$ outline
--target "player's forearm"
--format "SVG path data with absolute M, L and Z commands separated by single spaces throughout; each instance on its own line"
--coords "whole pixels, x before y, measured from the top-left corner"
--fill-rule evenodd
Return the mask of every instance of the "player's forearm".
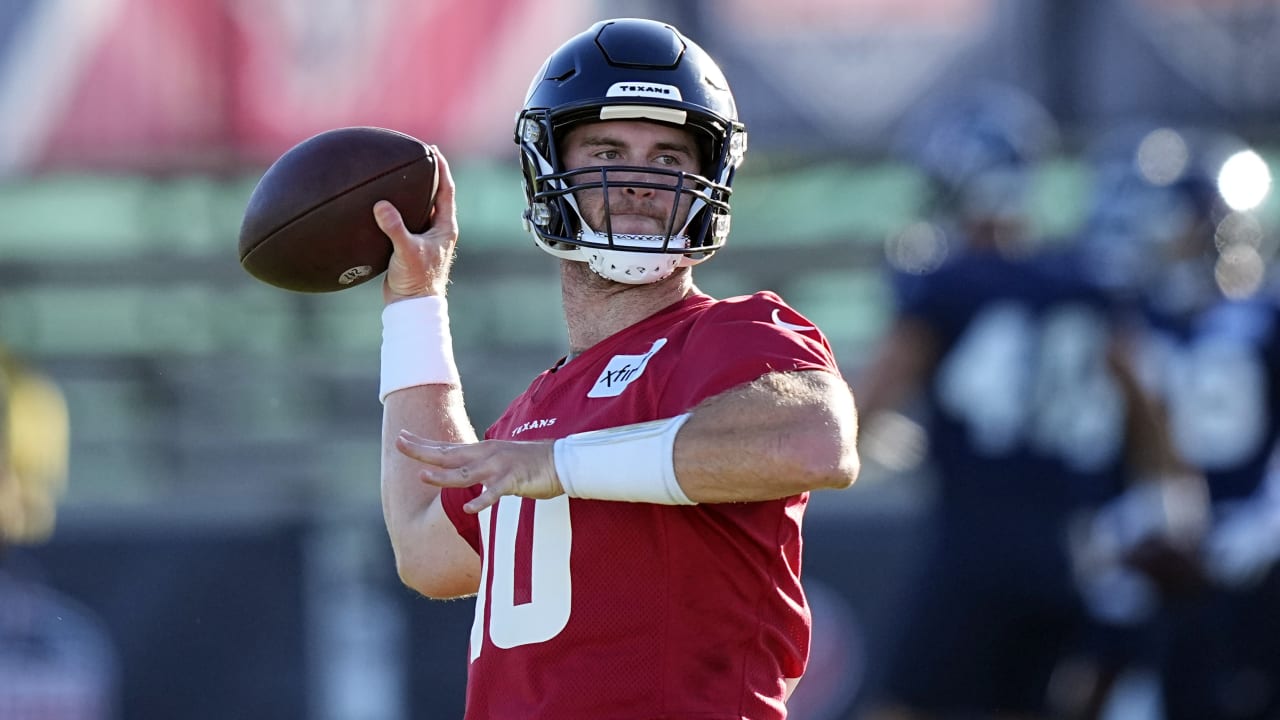
M 689 499 L 699 503 L 756 501 L 786 497 L 812 490 L 849 487 L 855 480 L 861 466 L 856 449 L 857 416 L 852 395 L 844 381 L 828 373 L 806 372 L 786 374 L 777 373 L 708 401 L 697 407 L 677 437 L 675 445 L 675 468 L 677 480 Z
M 396 447 L 396 436 L 404 429 L 431 440 L 471 443 L 476 441 L 476 435 L 466 415 L 460 387 L 445 385 L 426 385 L 399 390 L 387 396 L 384 408 L 382 439 L 381 488 L 384 518 L 398 561 L 402 560 L 402 551 L 415 545 L 426 531 L 425 520 L 427 509 L 439 493 L 439 489 L 421 481 L 419 474 L 423 468 L 422 464 L 398 451 Z

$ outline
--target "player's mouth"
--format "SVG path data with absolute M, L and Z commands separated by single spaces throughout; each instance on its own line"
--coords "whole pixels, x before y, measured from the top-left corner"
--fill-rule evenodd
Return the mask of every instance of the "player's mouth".
M 610 217 L 610 228 L 614 234 L 654 235 L 659 234 L 665 234 L 665 219 L 659 219 L 648 215 L 627 213 L 623 214 L 613 213 Z

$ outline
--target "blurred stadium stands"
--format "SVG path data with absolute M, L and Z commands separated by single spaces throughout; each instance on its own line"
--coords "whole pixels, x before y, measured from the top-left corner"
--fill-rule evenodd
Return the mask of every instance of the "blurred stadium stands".
M 1229 127 L 1253 142 L 1274 169 L 1280 167 L 1280 0 L 1158 0 L 647 0 L 470 0 L 466 3 L 377 0 L 9 0 L 0 3 L 0 343 L 46 369 L 66 390 L 74 426 L 70 486 L 53 543 L 33 551 L 51 579 L 104 617 L 123 651 L 122 717 L 458 718 L 471 603 L 433 604 L 411 598 L 395 582 L 378 509 L 378 290 L 373 284 L 335 295 L 304 296 L 259 285 L 236 266 L 239 215 L 257 177 L 282 150 L 318 131 L 356 123 L 393 127 L 440 145 L 456 169 L 463 234 L 451 293 L 457 354 L 474 423 L 483 428 L 527 382 L 564 352 L 556 269 L 523 234 L 510 124 L 531 73 L 557 43 L 599 17 L 640 14 L 671 20 L 722 59 L 751 133 L 751 149 L 734 197 L 734 231 L 729 248 L 698 272 L 700 287 L 719 296 L 771 287 L 824 328 L 846 368 L 855 369 L 887 316 L 880 269 L 884 240 L 911 220 L 920 200 L 920 179 L 886 157 L 885 140 L 903 114 L 939 90 L 990 79 L 1018 84 L 1041 98 L 1068 130 L 1066 151 L 1037 181 L 1038 218 L 1047 236 L 1069 235 L 1081 215 L 1089 185 L 1078 154 L 1096 132 L 1133 117 Z M 875 675 L 875 650 L 898 560 L 912 549 L 911 523 L 922 499 L 919 475 L 870 466 L 854 491 L 814 497 L 807 571 L 853 619 L 830 653 L 849 676 L 812 682 L 798 720 L 840 719 Z M 1271 235 L 1280 224 L 1275 193 L 1257 213 Z

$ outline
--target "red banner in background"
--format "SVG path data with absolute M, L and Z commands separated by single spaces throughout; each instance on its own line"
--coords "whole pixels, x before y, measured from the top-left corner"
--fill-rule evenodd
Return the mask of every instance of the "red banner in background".
M 510 148 L 513 120 L 533 74 L 558 43 L 586 26 L 585 3 L 551 3 L 528 0 L 470 0 L 466 2 L 399 0 L 371 3 L 360 0 L 339 0 L 318 4 L 304 0 L 280 0 L 265 4 L 256 0 L 233 0 L 230 4 L 237 40 L 233 74 L 238 102 L 232 116 L 237 140 L 250 154 L 265 158 L 313 133 L 344 125 L 376 125 L 404 131 L 456 153 L 487 153 Z
M 0 17 L 0 176 L 54 169 L 126 170 L 219 169 L 269 162 L 292 145 L 318 132 L 347 125 L 377 125 L 407 132 L 456 154 L 497 154 L 510 150 L 512 123 L 533 73 L 560 42 L 590 24 L 589 0 L 469 0 L 464 4 L 443 0 L 221 0 L 15 0 Z
M 151 0 L 33 0 L 12 4 L 5 18 L 0 72 L 0 115 L 4 120 L 0 136 L 0 176 L 39 167 L 138 166 L 172 154 L 193 155 L 216 145 L 221 140 L 225 87 L 217 64 L 220 22 L 216 4 Z
M 440 145 L 450 156 L 512 157 L 511 124 L 532 74 L 558 44 L 617 4 L 600 0 L 110 0 L 2 0 L 0 4 L 0 178 L 48 170 L 192 171 L 260 166 L 312 134 L 349 124 L 391 127 Z M 1079 126 L 1146 114 L 1189 123 L 1234 122 L 1271 128 L 1280 99 L 1280 0 L 1107 0 L 1063 6 L 1054 0 L 650 0 L 645 11 L 673 20 L 716 55 L 733 85 L 756 150 L 822 159 L 842 152 L 879 153 L 897 121 L 925 96 L 980 79 L 1020 84 Z

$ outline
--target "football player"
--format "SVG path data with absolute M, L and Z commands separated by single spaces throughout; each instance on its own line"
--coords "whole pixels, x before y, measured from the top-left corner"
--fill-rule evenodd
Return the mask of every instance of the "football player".
M 476 597 L 465 717 L 573 720 L 615 717 L 784 718 L 786 699 L 806 668 L 811 619 L 800 579 L 801 522 L 810 490 L 848 487 L 858 473 L 854 401 L 822 332 L 770 291 L 717 301 L 694 286 L 691 269 L 723 249 L 730 231 L 730 189 L 746 150 L 746 133 L 724 75 L 705 51 L 670 25 L 637 18 L 598 22 L 557 49 L 536 73 L 514 128 L 527 202 L 524 220 L 536 246 L 559 261 L 569 352 L 549 365 L 478 440 L 467 417 L 450 348 L 445 293 L 458 230 L 454 216 L 454 188 L 445 160 L 431 231 L 410 235 L 392 205 L 379 203 L 374 214 L 396 248 L 384 285 L 382 395 L 385 405 L 382 479 L 385 517 L 403 582 L 431 598 Z
M 1145 134 L 1128 155 L 1126 192 L 1114 194 L 1115 216 L 1127 219 L 1129 245 L 1140 269 L 1133 284 L 1145 306 L 1150 332 L 1144 343 L 1143 378 L 1164 400 L 1178 453 L 1205 473 L 1212 505 L 1212 520 L 1199 555 L 1209 582 L 1204 592 L 1171 605 L 1168 626 L 1172 632 L 1163 675 L 1164 708 L 1167 718 L 1273 718 L 1280 714 L 1280 625 L 1275 610 L 1280 604 L 1280 493 L 1272 475 L 1280 425 L 1280 295 L 1267 270 L 1268 249 L 1262 224 L 1246 208 L 1232 209 L 1221 189 L 1251 183 L 1264 188 L 1270 178 L 1260 160 L 1241 140 L 1222 132 L 1157 128 Z M 1233 169 L 1258 169 L 1253 176 L 1232 176 Z
M 1038 166 L 1055 148 L 1056 124 L 1034 98 L 1007 86 L 981 86 L 958 97 L 946 97 L 904 124 L 902 150 L 928 180 L 932 198 L 924 217 L 890 243 L 887 255 L 897 303 L 895 319 L 856 382 L 869 441 L 883 412 L 918 408 L 929 442 L 929 469 L 936 482 L 928 513 L 930 536 L 908 592 L 902 627 L 888 664 L 882 696 L 873 700 L 870 715 L 876 718 L 988 717 L 1042 718 L 1052 712 L 1050 681 L 1077 644 L 1087 620 L 1070 553 L 1071 530 L 1078 518 L 1117 495 L 1133 477 L 1168 475 L 1175 462 L 1167 446 L 1159 447 L 1160 423 L 1151 404 L 1141 396 L 1122 349 L 1123 332 L 1111 296 L 1089 280 L 1075 245 L 1051 246 L 1035 236 L 1028 200 Z M 1130 464 L 1131 449 L 1142 445 L 1141 468 Z

